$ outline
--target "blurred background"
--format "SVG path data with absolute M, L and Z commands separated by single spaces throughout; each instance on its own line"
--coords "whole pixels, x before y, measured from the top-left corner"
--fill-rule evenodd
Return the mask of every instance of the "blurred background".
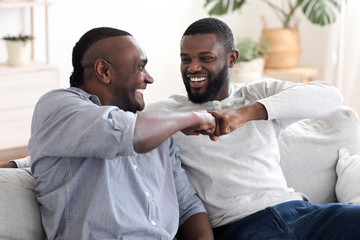
M 49 63 L 57 67 L 59 76 L 59 87 L 69 87 L 68 79 L 72 70 L 71 61 L 72 48 L 81 35 L 91 28 L 103 26 L 114 27 L 128 31 L 140 42 L 147 53 L 149 61 L 147 68 L 155 80 L 154 84 L 150 85 L 145 93 L 145 101 L 150 102 L 155 101 L 175 93 L 185 93 L 179 69 L 180 62 L 179 51 L 180 39 L 187 26 L 196 20 L 209 16 L 208 12 L 211 7 L 211 3 L 205 8 L 205 0 L 110 0 L 51 0 L 48 9 L 48 25 Z M 338 1 L 343 4 L 341 14 L 336 13 L 336 20 L 333 24 L 322 26 L 311 23 L 300 9 L 295 14 L 299 32 L 301 48 L 301 54 L 299 65 L 316 67 L 318 70 L 314 78 L 335 84 L 344 94 L 345 104 L 353 107 L 360 113 L 360 48 L 360 18 L 358 13 L 360 9 L 360 1 L 354 0 Z M 263 17 L 268 28 L 282 28 L 281 23 L 274 13 L 264 1 L 256 0 L 249 0 L 239 10 L 219 16 L 213 15 L 224 21 L 232 28 L 235 38 L 249 37 L 258 40 L 261 36 L 264 25 Z M 30 22 L 31 12 L 29 7 L 7 7 L 3 5 L 0 9 L 0 36 L 22 33 L 27 34 L 31 32 L 31 26 Z M 34 6 L 33 10 L 34 22 L 34 56 L 36 60 L 46 61 L 45 15 L 44 6 Z M 0 41 L 0 62 L 5 63 L 7 59 L 5 41 Z M 276 0 L 270 1 L 284 9 L 288 7 L 288 1 Z M 17 0 L 0 0 L 0 3 L 15 2 Z

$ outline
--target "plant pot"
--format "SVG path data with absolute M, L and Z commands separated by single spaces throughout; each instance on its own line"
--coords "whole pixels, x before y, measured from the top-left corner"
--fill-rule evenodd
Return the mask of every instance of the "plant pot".
M 30 61 L 31 53 L 31 45 L 29 41 L 24 42 L 22 41 L 12 41 L 6 40 L 7 51 L 8 55 L 8 61 L 7 63 L 12 66 L 23 66 L 27 65 Z
M 232 69 L 232 74 L 231 81 L 234 82 L 244 82 L 257 81 L 262 79 L 265 61 L 263 58 L 258 58 L 247 62 L 237 62 Z
M 292 68 L 297 66 L 299 62 L 301 54 L 301 49 L 298 31 L 297 27 L 290 29 L 285 28 L 283 29 L 270 29 L 264 28 L 262 34 L 261 39 L 269 42 L 270 47 L 265 64 L 265 68 Z

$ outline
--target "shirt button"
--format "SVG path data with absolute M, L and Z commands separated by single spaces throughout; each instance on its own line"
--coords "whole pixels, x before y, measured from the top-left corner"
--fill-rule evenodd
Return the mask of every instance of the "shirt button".
M 147 192 L 145 192 L 145 196 L 146 194 L 147 198 L 150 194 Z
M 156 226 L 156 222 L 155 221 L 151 221 L 151 224 L 154 226 Z
M 138 169 L 137 168 L 137 165 L 133 165 L 134 170 Z

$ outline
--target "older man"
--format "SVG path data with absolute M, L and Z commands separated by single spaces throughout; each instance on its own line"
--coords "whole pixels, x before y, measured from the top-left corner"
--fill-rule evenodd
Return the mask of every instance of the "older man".
M 146 53 L 129 33 L 115 28 L 94 28 L 83 35 L 74 47 L 72 60 L 74 71 L 70 78 L 71 88 L 54 90 L 41 97 L 36 106 L 33 117 L 29 149 L 32 162 L 32 171 L 36 181 L 36 194 L 40 207 L 42 222 L 48 239 L 173 239 L 179 227 L 185 239 L 213 239 L 212 232 L 205 209 L 180 164 L 179 151 L 170 137 L 174 133 L 181 130 L 187 134 L 212 134 L 215 126 L 214 118 L 205 111 L 193 111 L 182 113 L 161 114 L 137 112 L 145 107 L 142 91 L 154 81 L 145 68 L 147 61 Z

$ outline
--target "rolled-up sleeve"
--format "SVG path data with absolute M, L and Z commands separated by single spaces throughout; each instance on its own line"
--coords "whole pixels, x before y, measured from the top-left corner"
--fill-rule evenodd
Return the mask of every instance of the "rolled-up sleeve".
M 133 147 L 133 134 L 137 115 L 133 113 L 123 111 L 116 107 L 112 106 L 101 106 L 94 103 L 76 91 L 64 90 L 57 90 L 47 94 L 40 99 L 35 109 L 32 124 L 32 133 L 29 145 L 33 155 L 37 158 L 45 156 L 76 157 L 95 157 L 111 159 L 117 156 L 123 156 L 135 154 Z

